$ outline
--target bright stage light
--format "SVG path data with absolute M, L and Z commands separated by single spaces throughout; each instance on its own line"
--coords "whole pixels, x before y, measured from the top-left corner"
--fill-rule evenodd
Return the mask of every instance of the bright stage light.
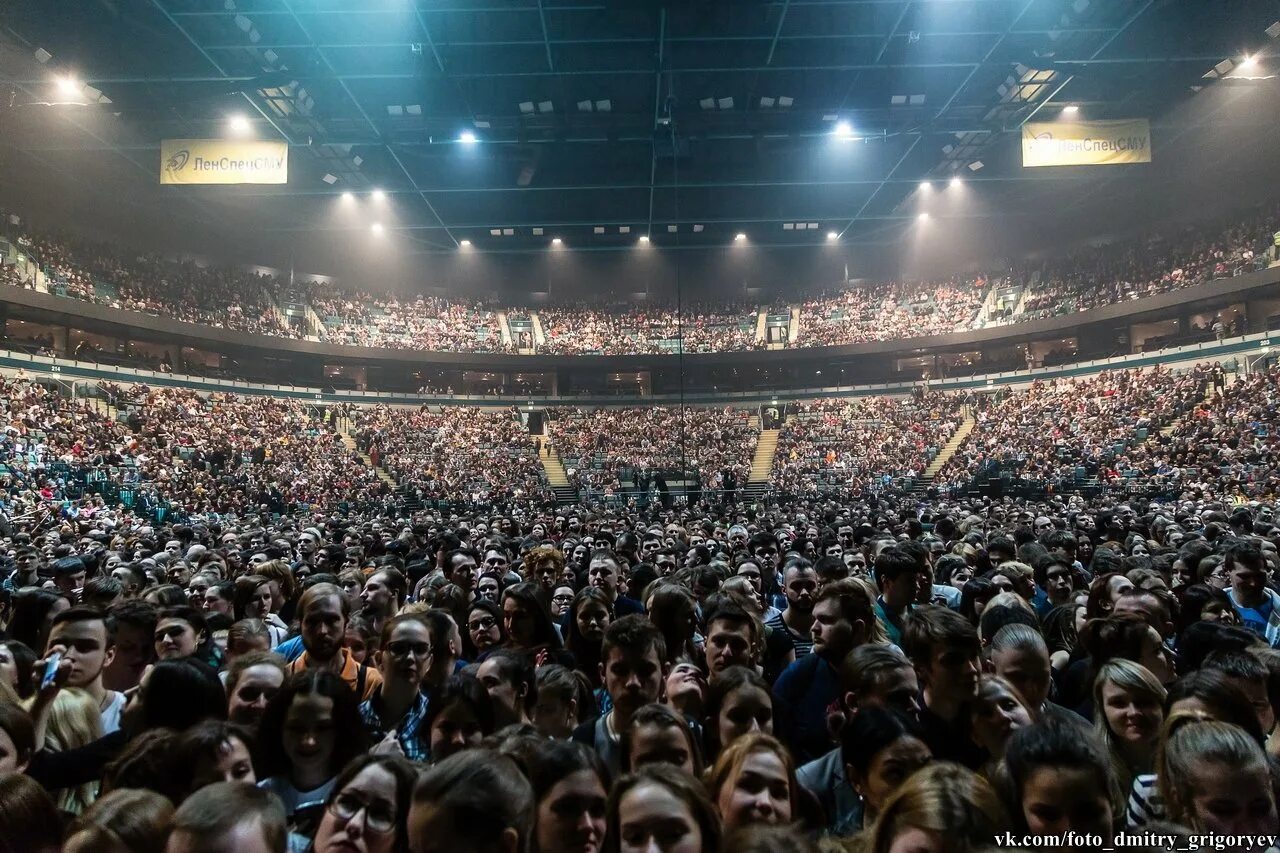
M 349 191 L 344 191 L 341 195 L 341 200 L 345 203 L 350 203 L 354 201 L 354 195 Z
M 919 221 L 927 221 L 930 217 L 929 212 L 920 212 L 917 217 Z
M 237 114 L 230 117 L 228 125 L 231 132 L 235 135 L 241 136 L 249 134 L 252 130 L 252 126 L 247 117 L 241 114 Z
M 651 241 L 648 235 L 641 235 L 639 238 L 639 244 L 647 244 Z
M 963 182 L 959 176 L 953 176 L 950 181 L 950 185 L 953 189 L 961 186 Z
M 920 183 L 919 189 L 926 192 L 932 190 L 932 184 L 928 181 L 924 181 Z
M 474 144 L 478 141 L 475 132 L 469 131 L 464 131 L 460 134 L 459 141 L 468 145 Z
M 735 242 L 744 242 L 747 238 L 745 233 L 738 233 L 735 237 Z
M 371 226 L 371 230 L 373 234 L 380 236 L 384 233 L 384 226 L 380 223 L 375 222 Z
M 1245 56 L 1241 61 L 1239 67 L 1243 70 L 1252 70 L 1257 67 L 1258 62 L 1257 58 L 1253 56 Z
M 836 231 L 830 231 L 827 235 L 827 241 L 833 241 L 837 240 L 839 236 Z
M 472 244 L 470 240 L 466 239 L 462 239 L 459 244 L 459 247 L 463 249 L 467 249 L 471 248 Z
M 554 237 L 552 240 L 552 245 L 558 247 L 562 245 L 562 239 L 558 237 Z
M 380 202 L 386 199 L 385 192 L 379 189 L 372 190 L 371 196 L 372 200 Z
M 1068 115 L 1076 115 L 1079 111 L 1079 105 L 1071 104 L 1064 107 L 1061 114 Z
M 853 128 L 850 122 L 844 120 L 837 122 L 834 128 L 834 135 L 839 138 L 846 139 L 853 137 Z

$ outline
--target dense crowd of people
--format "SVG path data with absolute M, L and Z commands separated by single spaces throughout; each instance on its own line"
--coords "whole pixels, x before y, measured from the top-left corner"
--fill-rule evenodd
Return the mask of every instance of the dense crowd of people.
M 876 493 L 892 487 L 895 479 L 919 477 L 961 424 L 963 400 L 960 396 L 931 393 L 902 397 L 871 397 L 851 399 L 830 399 L 792 404 L 790 416 L 782 428 L 774 461 L 772 484 L 780 493 L 789 496 L 808 496 L 819 494 L 845 496 Z
M 498 315 L 503 310 L 525 318 L 532 310 L 440 296 L 379 294 L 331 284 L 311 283 L 299 291 L 317 313 L 319 324 L 289 325 L 273 303 L 287 285 L 277 278 L 225 268 L 130 256 L 110 247 L 56 236 L 17 234 L 16 243 L 44 269 L 53 292 L 73 298 L 234 330 L 292 337 L 308 333 L 335 344 L 450 352 L 534 352 L 568 355 L 614 355 L 692 352 L 746 351 L 764 346 L 756 337 L 758 312 L 766 306 L 742 302 L 639 306 L 550 305 L 536 310 L 545 340 L 535 347 L 532 338 L 504 343 Z M 1235 213 L 1219 222 L 1146 235 L 994 273 L 923 282 L 862 282 L 801 301 L 799 331 L 785 342 L 788 347 L 829 346 L 902 339 L 970 330 L 989 321 L 980 310 L 991 287 L 1021 288 L 1020 308 L 998 320 L 1007 323 L 1077 312 L 1237 275 L 1268 265 L 1280 211 L 1275 206 Z M 0 284 L 21 285 L 17 272 L 0 270 Z
M 649 309 L 625 306 L 609 309 L 597 309 L 588 307 L 540 309 L 539 314 L 546 341 L 540 351 L 555 354 L 598 354 L 605 355 L 652 354 L 678 351 L 681 342 L 685 352 L 711 352 L 748 350 L 757 348 L 755 337 L 757 308 L 746 304 L 691 304 L 682 306 Z
M 355 414 L 353 432 L 358 448 L 367 453 L 373 466 L 384 468 L 399 484 L 411 490 L 419 500 L 459 500 L 492 504 L 507 500 L 526 502 L 545 500 L 549 492 L 533 440 L 519 414 L 510 410 L 460 406 L 402 409 L 380 406 L 360 408 Z
M 117 248 L 59 235 L 21 235 L 17 238 L 17 245 L 36 262 L 45 274 L 49 292 L 114 308 L 145 313 L 230 330 L 285 337 L 301 337 L 271 305 L 280 284 L 273 276 L 150 256 L 124 256 Z
M 330 285 L 315 285 L 310 292 L 311 303 L 321 322 L 316 334 L 322 340 L 337 344 L 435 351 L 474 352 L 514 352 L 514 347 L 503 345 L 495 311 L 484 304 L 456 302 L 439 297 L 418 296 L 413 298 L 353 291 Z
M 1159 446 L 1161 429 L 1184 421 L 1205 398 L 1206 389 L 1216 375 L 1221 379 L 1221 367 L 1205 365 L 1177 373 L 1166 369 L 1106 371 L 1087 377 L 1034 382 L 1029 388 L 977 397 L 976 426 L 937 477 L 940 484 L 965 489 L 980 472 L 1002 471 L 1062 489 L 1071 489 L 1082 479 L 1098 479 L 1103 486 L 1149 485 L 1143 473 L 1144 462 Z
M 1269 263 L 1267 248 L 1272 245 L 1280 210 L 1275 205 L 1226 218 L 1209 226 L 1203 223 L 1170 232 L 1156 232 L 1136 239 L 1099 247 L 1093 246 L 1064 258 L 1051 260 L 1040 267 L 1026 270 L 1022 278 L 1030 284 L 1020 312 L 1014 319 L 1034 319 L 1065 314 L 1123 302 L 1250 272 Z
M 711 494 L 677 505 L 561 506 L 531 501 L 485 510 L 425 505 L 407 517 L 383 513 L 372 461 L 447 494 L 475 487 L 469 472 L 515 467 L 509 448 L 527 435 L 517 412 L 313 409 L 296 403 L 106 385 L 107 411 L 19 378 L 4 383 L 5 496 L 0 528 L 0 849 L 7 851 L 486 853 L 797 851 L 804 853 L 956 853 L 1053 848 L 1269 850 L 1280 830 L 1275 793 L 1280 780 L 1280 558 L 1274 474 L 1277 372 L 1230 381 L 1207 365 L 1194 371 L 1113 373 L 977 403 L 987 453 L 1027 441 L 1033 461 L 1048 444 L 1084 460 L 1099 445 L 1169 422 L 1162 451 L 1195 473 L 1171 499 L 1054 493 L 1043 499 L 923 497 L 879 489 L 799 492 L 771 505 Z M 909 401 L 843 400 L 793 406 L 780 476 L 830 466 L 912 468 L 956 425 L 956 401 L 922 393 Z M 650 412 L 556 413 L 552 435 L 590 455 L 660 462 L 672 425 Z M 54 463 L 112 467 L 117 481 L 153 479 L 190 511 L 157 520 L 119 502 L 63 500 Z M 738 412 L 701 409 L 685 426 L 718 464 L 751 457 Z M 350 423 L 368 462 L 342 448 L 338 427 Z M 885 460 L 865 466 L 857 448 Z
M 971 329 L 990 282 L 984 276 L 964 281 L 868 284 L 806 300 L 802 305 L 800 332 L 792 347 L 843 345 L 942 334 Z
M 648 495 L 661 490 L 666 480 L 674 476 L 684 482 L 684 474 L 696 472 L 701 489 L 735 494 L 746 486 L 759 434 L 759 417 L 753 413 L 731 408 L 678 408 L 656 406 L 644 408 L 598 408 L 586 411 L 572 408 L 550 409 L 549 439 L 561 457 L 569 480 L 578 489 L 607 500 L 629 493 Z

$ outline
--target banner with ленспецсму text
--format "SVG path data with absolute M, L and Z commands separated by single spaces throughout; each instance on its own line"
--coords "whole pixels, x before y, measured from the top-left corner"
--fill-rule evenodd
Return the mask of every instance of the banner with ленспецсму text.
M 1127 119 L 1098 121 L 1062 121 L 1024 124 L 1022 128 L 1023 167 L 1151 163 L 1151 139 L 1148 119 Z
M 172 185 L 221 184 L 286 184 L 288 180 L 288 143 L 281 141 L 246 141 L 211 139 L 173 139 L 161 141 L 160 183 Z

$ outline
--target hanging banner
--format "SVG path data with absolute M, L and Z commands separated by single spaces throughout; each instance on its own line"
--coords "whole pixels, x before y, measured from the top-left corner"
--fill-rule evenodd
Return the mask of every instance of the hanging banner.
M 1145 119 L 1100 121 L 1061 121 L 1025 124 L 1022 128 L 1023 167 L 1151 163 L 1151 144 L 1149 121 Z
M 286 184 L 288 180 L 288 143 L 280 141 L 242 141 L 211 139 L 174 139 L 161 142 L 161 170 L 160 181 L 161 185 L 236 184 Z

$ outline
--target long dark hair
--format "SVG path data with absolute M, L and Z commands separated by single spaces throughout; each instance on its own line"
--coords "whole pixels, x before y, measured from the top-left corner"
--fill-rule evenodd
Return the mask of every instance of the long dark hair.
M 600 686 L 599 664 L 602 660 L 603 642 L 591 643 L 582 634 L 578 627 L 577 618 L 579 610 L 585 603 L 593 601 L 599 603 L 612 617 L 613 609 L 605 593 L 594 587 L 585 587 L 577 593 L 570 607 L 568 623 L 567 646 L 575 660 L 575 667 L 586 675 L 594 688 Z
M 515 599 L 532 615 L 534 622 L 533 641 L 530 648 L 545 647 L 550 650 L 559 651 L 563 645 L 550 614 L 549 608 L 538 583 L 530 581 L 525 581 L 513 585 L 501 593 L 499 600 L 504 603 L 507 598 Z M 507 642 L 513 641 L 508 635 Z
M 32 586 L 19 589 L 13 598 L 12 615 L 6 631 L 6 637 L 23 643 L 38 654 L 43 654 L 49 628 L 48 621 L 49 612 L 59 600 L 67 600 L 61 592 Z
M 193 657 L 161 661 L 155 664 L 141 690 L 142 709 L 139 730 L 130 732 L 135 735 L 147 729 L 165 728 L 181 731 L 207 719 L 224 720 L 227 713 L 227 700 L 225 691 L 215 669 Z
M 334 776 L 350 761 L 364 751 L 366 744 L 365 729 L 359 711 L 359 700 L 355 693 L 340 677 L 328 670 L 310 669 L 290 677 L 268 703 L 259 726 L 257 743 L 264 776 L 289 775 L 291 763 L 284 749 L 284 731 L 287 714 L 294 700 L 300 696 L 318 696 L 330 698 L 333 703 L 332 726 L 335 733 L 333 753 L 330 766 Z

